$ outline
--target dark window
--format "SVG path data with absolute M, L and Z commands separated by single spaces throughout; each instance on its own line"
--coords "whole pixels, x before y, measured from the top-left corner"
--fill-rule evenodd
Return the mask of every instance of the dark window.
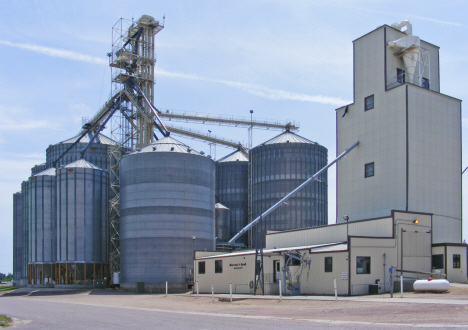
M 422 78 L 422 87 L 426 89 L 429 89 L 430 87 L 429 83 L 429 79 L 425 78 Z
M 198 262 L 198 274 L 205 274 L 205 262 Z
M 357 257 L 356 268 L 356 273 L 359 274 L 370 274 L 370 257 Z
M 374 163 L 367 163 L 369 164 L 365 164 L 365 178 L 374 176 Z
M 325 257 L 325 272 L 332 272 L 332 257 Z
M 369 110 L 374 108 L 374 95 L 372 95 L 365 98 L 365 111 Z
M 286 265 L 291 266 L 299 266 L 301 265 L 301 261 L 297 259 L 289 257 L 288 255 L 286 258 Z
M 222 265 L 222 260 L 215 260 L 215 273 L 221 273 L 223 272 Z
M 458 254 L 454 254 L 453 257 L 453 268 L 460 268 L 460 255 Z
M 440 255 L 433 255 L 432 258 L 432 269 L 444 269 L 444 257 L 441 253 Z
M 397 82 L 402 83 L 406 82 L 405 81 L 405 70 L 404 70 L 397 68 Z

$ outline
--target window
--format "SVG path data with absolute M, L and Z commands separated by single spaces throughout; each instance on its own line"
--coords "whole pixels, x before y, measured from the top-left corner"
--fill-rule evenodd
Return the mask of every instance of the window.
M 432 269 L 444 269 L 444 257 L 441 253 L 440 255 L 433 255 L 432 258 Z
M 297 259 L 289 257 L 288 255 L 286 258 L 286 265 L 291 266 L 299 266 L 301 265 L 301 261 Z
M 400 83 L 405 83 L 405 70 L 404 70 L 397 68 L 397 82 Z
M 370 274 L 370 257 L 357 257 L 356 268 L 356 273 L 359 274 Z
M 332 272 L 332 257 L 325 257 L 325 272 Z
M 205 262 L 198 262 L 198 274 L 205 274 Z
M 223 272 L 222 265 L 222 260 L 215 260 L 215 273 L 221 273 Z
M 458 254 L 454 254 L 453 257 L 453 268 L 460 268 L 460 255 Z
M 374 108 L 374 95 L 372 95 L 365 98 L 365 111 L 369 110 Z
M 429 89 L 430 87 L 429 83 L 429 79 L 425 78 L 422 78 L 422 87 L 426 89 Z
M 365 178 L 374 176 L 374 163 L 367 163 L 369 164 L 365 164 Z

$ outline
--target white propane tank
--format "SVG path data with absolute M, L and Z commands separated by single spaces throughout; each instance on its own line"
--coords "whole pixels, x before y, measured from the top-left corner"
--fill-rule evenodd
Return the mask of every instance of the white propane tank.
M 434 280 L 435 279 L 431 280 L 416 280 L 413 285 L 414 291 L 423 291 L 440 292 L 444 292 L 450 289 L 450 282 L 444 279 L 440 279 Z

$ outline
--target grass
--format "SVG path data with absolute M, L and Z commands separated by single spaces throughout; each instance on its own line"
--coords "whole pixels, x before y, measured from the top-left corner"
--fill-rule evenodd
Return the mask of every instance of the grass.
M 11 326 L 12 324 L 12 319 L 4 315 L 0 315 L 0 327 L 4 328 L 7 327 Z
M 5 292 L 12 291 L 17 289 L 17 287 L 5 285 L 0 285 L 0 293 Z

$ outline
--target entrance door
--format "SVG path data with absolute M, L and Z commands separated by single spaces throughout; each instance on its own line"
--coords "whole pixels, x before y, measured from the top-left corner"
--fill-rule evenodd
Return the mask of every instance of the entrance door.
M 274 260 L 273 263 L 273 270 L 274 282 L 277 283 L 279 282 L 280 278 L 280 261 L 278 260 Z

